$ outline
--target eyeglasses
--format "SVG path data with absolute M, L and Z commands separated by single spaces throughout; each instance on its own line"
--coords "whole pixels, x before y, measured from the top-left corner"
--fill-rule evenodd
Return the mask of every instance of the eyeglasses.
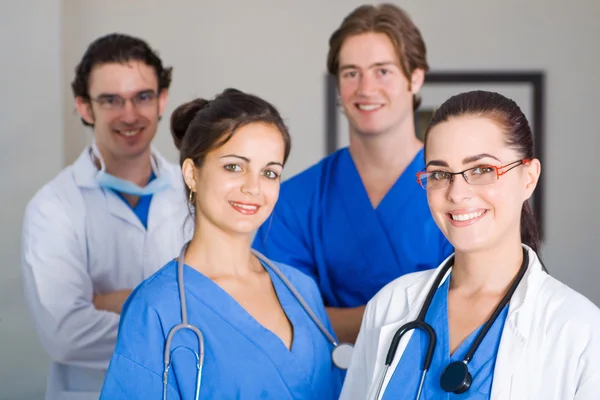
M 532 159 L 523 159 L 501 166 L 495 166 L 489 165 L 473 167 L 463 171 L 454 173 L 446 171 L 422 171 L 417 174 L 417 181 L 425 190 L 435 190 L 448 187 L 453 181 L 455 175 L 462 175 L 466 182 L 471 185 L 486 185 L 495 183 L 500 177 L 518 166 L 528 163 Z
M 105 94 L 100 95 L 95 98 L 92 98 L 92 101 L 96 102 L 100 107 L 109 110 L 121 110 L 129 99 L 135 107 L 141 108 L 153 105 L 158 96 L 156 92 L 152 91 L 144 91 L 128 98 L 124 98 L 119 95 Z

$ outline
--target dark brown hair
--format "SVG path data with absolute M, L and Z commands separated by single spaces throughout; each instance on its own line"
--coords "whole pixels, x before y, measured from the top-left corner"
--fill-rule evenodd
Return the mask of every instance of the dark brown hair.
M 436 110 L 426 131 L 424 141 L 426 154 L 428 138 L 431 129 L 437 125 L 452 118 L 468 115 L 479 116 L 488 118 L 498 125 L 504 132 L 506 145 L 516 151 L 522 159 L 534 158 L 534 141 L 532 131 L 526 117 L 518 105 L 512 100 L 498 93 L 478 90 L 462 93 L 451 97 Z M 540 245 L 540 237 L 535 217 L 528 201 L 524 201 L 522 209 L 520 225 L 522 242 L 531 247 L 534 251 L 538 252 Z
M 88 101 L 90 100 L 89 89 L 89 80 L 92 69 L 99 65 L 110 63 L 125 63 L 133 61 L 140 61 L 153 68 L 156 74 L 158 82 L 158 92 L 159 94 L 164 90 L 169 88 L 172 77 L 172 67 L 164 67 L 162 61 L 156 52 L 152 50 L 146 42 L 138 38 L 123 34 L 113 33 L 101 37 L 97 39 L 89 45 L 81 60 L 75 69 L 75 77 L 71 85 L 72 90 L 75 97 L 80 97 Z M 87 126 L 94 126 L 82 119 L 83 124 Z
M 406 78 L 411 81 L 414 70 L 419 68 L 428 73 L 429 68 L 426 55 L 426 46 L 419 30 L 404 10 L 392 4 L 385 3 L 378 5 L 362 5 L 355 9 L 344 19 L 339 27 L 331 36 L 329 40 L 329 50 L 327 58 L 327 67 L 330 74 L 338 78 L 339 70 L 339 53 L 344 42 L 348 37 L 366 33 L 382 33 L 388 36 L 396 51 L 402 71 Z M 417 109 L 422 101 L 416 94 L 413 98 L 413 109 Z
M 175 145 L 180 152 L 180 166 L 189 157 L 197 167 L 201 167 L 207 154 L 211 151 L 223 145 L 231 139 L 237 129 L 249 124 L 256 122 L 274 125 L 280 132 L 285 144 L 284 157 L 284 165 L 289 155 L 291 146 L 291 140 L 288 129 L 276 108 L 266 101 L 256 96 L 234 89 L 228 88 L 211 100 L 199 98 L 183 104 L 176 108 L 171 117 L 171 132 Z M 186 186 L 186 195 L 189 195 L 189 190 Z

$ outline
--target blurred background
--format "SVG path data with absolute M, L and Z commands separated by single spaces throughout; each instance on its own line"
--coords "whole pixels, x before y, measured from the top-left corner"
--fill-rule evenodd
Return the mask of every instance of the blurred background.
M 43 398 L 48 361 L 39 344 L 30 317 L 24 305 L 20 275 L 20 243 L 22 216 L 27 202 L 37 190 L 77 157 L 92 136 L 77 119 L 70 87 L 74 69 L 88 44 L 99 36 L 116 31 L 140 36 L 159 52 L 165 64 L 175 66 L 169 102 L 154 145 L 174 162 L 178 159 L 168 129 L 169 114 L 179 104 L 196 96 L 210 97 L 229 86 L 258 94 L 276 105 L 288 121 L 293 139 L 292 153 L 285 174 L 289 178 L 326 155 L 326 97 L 325 62 L 329 37 L 345 15 L 364 1 L 352 0 L 251 1 L 235 0 L 143 0 L 25 0 L 15 1 L 5 0 L 0 3 L 0 47 L 2 58 L 0 81 L 0 189 L 3 200 L 0 215 L 0 400 Z M 599 129 L 594 115 L 599 105 L 600 79 L 597 68 L 600 63 L 600 3 L 596 0 L 519 0 L 492 1 L 470 0 L 407 0 L 397 3 L 409 13 L 424 34 L 431 71 L 540 71 L 545 73 L 543 157 L 544 212 L 545 236 L 541 255 L 551 273 L 600 305 L 600 257 L 596 248 L 600 235 L 600 195 L 595 160 L 600 150 Z M 513 87 L 516 98 L 530 99 Z M 436 103 L 424 93 L 424 104 Z M 340 113 L 338 122 L 343 129 L 343 117 Z

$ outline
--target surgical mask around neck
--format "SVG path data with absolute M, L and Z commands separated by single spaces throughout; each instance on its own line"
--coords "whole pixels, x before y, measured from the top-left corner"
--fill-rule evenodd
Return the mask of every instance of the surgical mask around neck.
M 114 190 L 118 192 L 125 193 L 132 195 L 139 196 L 151 195 L 164 190 L 171 186 L 171 182 L 166 174 L 158 174 L 158 168 L 152 156 L 151 159 L 152 168 L 156 177 L 144 187 L 141 187 L 134 183 L 117 177 L 106 172 L 106 166 L 101 154 L 94 140 L 92 144 L 92 154 L 100 163 L 101 167 L 94 178 L 101 187 Z

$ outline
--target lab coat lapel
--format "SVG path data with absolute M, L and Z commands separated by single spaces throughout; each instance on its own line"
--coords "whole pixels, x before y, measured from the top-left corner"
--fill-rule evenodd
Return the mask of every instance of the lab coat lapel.
M 385 370 L 385 359 L 389 350 L 391 342 L 395 334 L 401 326 L 409 322 L 416 320 L 419 314 L 427 296 L 437 276 L 447 261 L 446 259 L 439 267 L 432 271 L 432 274 L 427 278 L 417 281 L 406 288 L 404 301 L 397 299 L 393 299 L 393 303 L 398 304 L 407 304 L 403 309 L 399 309 L 397 315 L 388 311 L 386 321 L 392 320 L 393 321 L 382 326 L 378 335 L 377 352 L 377 357 L 369 393 L 368 399 L 374 399 L 379 383 Z M 392 363 L 387 371 L 379 399 L 381 398 L 407 346 L 414 331 L 407 331 L 400 341 Z M 448 272 L 440 284 L 449 276 Z
M 102 188 L 106 201 L 106 204 L 109 212 L 112 216 L 120 219 L 134 226 L 143 231 L 145 230 L 142 224 L 128 204 L 126 204 L 124 200 L 120 198 L 118 194 L 109 189 Z
M 529 265 L 526 274 L 514 293 L 510 302 L 509 311 L 501 339 L 496 360 L 491 395 L 491 400 L 503 400 L 511 398 L 511 388 L 514 376 L 521 361 L 531 328 L 533 299 L 538 288 L 539 275 L 543 273 L 539 262 L 534 252 L 526 246 L 529 256 Z
M 185 194 L 182 175 L 179 169 L 171 168 L 165 159 L 157 153 L 153 153 L 156 161 L 159 173 L 168 175 L 171 185 L 168 189 L 162 191 L 155 194 L 150 204 L 149 215 L 147 227 L 149 233 L 161 228 L 170 218 L 188 208 L 187 200 Z M 181 226 L 182 230 L 185 228 L 193 230 L 193 222 L 191 215 L 185 227 Z
M 187 207 L 183 186 L 181 174 L 178 169 L 172 168 L 166 160 L 152 147 L 152 156 L 156 162 L 157 174 L 167 174 L 171 182 L 171 187 L 153 195 L 150 205 L 147 231 L 152 232 L 162 226 L 175 214 L 181 211 L 181 207 Z M 76 184 L 80 187 L 95 190 L 103 191 L 105 196 L 107 209 L 111 215 L 137 227 L 141 230 L 146 230 L 131 208 L 115 193 L 110 190 L 101 188 L 95 179 L 97 169 L 92 160 L 89 145 L 81 154 L 74 164 L 73 173 Z
M 520 361 L 523 351 L 525 345 L 525 341 L 511 321 L 507 320 L 498 352 L 494 371 L 491 395 L 491 400 L 504 400 L 510 398 L 511 389 L 513 376 Z
M 120 219 L 143 230 L 144 228 L 139 220 L 134 213 L 124 201 L 115 193 L 107 189 L 104 189 L 99 186 L 95 178 L 98 171 L 92 160 L 91 152 L 90 151 L 91 147 L 87 146 L 82 152 L 73 165 L 73 176 L 76 184 L 81 188 L 85 190 L 96 191 L 101 192 L 109 212 L 112 216 Z

